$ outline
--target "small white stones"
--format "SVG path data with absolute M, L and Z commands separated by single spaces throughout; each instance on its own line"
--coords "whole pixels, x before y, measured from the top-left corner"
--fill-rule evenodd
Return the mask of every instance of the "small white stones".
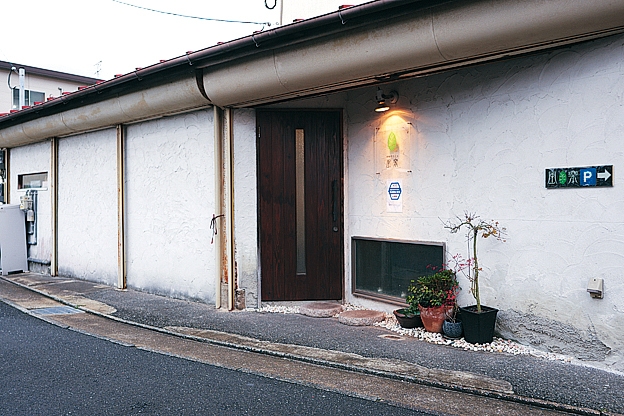
M 441 345 L 446 345 L 472 351 L 481 351 L 497 353 L 505 353 L 515 355 L 530 355 L 539 358 L 568 362 L 572 361 L 570 357 L 559 354 L 545 352 L 504 339 L 500 338 L 494 338 L 493 342 L 486 344 L 471 344 L 465 341 L 464 338 L 453 340 L 445 338 L 440 334 L 427 332 L 424 328 L 405 329 L 400 326 L 393 315 L 386 315 L 386 320 L 374 325 L 382 327 L 405 336 L 412 336 L 421 340 Z
M 375 318 L 376 322 L 367 323 L 364 325 L 372 325 L 384 328 L 404 336 L 410 336 L 427 342 L 459 348 L 472 351 L 480 351 L 496 353 L 503 353 L 515 355 L 529 355 L 534 357 L 553 361 L 572 362 L 572 358 L 564 355 L 541 351 L 534 348 L 522 345 L 512 341 L 500 338 L 494 338 L 493 342 L 488 344 L 471 344 L 465 341 L 464 338 L 456 339 L 448 339 L 443 337 L 442 334 L 428 332 L 423 328 L 419 328 L 407 329 L 400 327 L 394 315 L 378 312 L 378 318 Z M 256 309 L 246 309 L 250 311 L 288 314 L 292 313 L 296 314 L 301 313 L 300 308 L 296 306 L 286 306 L 266 304 L 262 308 Z M 367 311 L 362 307 L 345 303 L 342 307 L 344 311 Z M 345 312 L 334 314 L 333 316 L 339 319 Z
M 246 310 L 250 311 L 269 313 L 296 314 L 300 313 L 300 308 L 297 306 L 286 306 L 278 305 L 265 304 L 260 308 L 253 309 L 249 308 Z

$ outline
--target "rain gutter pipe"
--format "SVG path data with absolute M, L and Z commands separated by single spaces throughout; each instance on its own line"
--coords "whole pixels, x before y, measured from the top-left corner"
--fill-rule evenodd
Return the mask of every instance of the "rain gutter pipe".
M 435 1 L 431 0 L 379 0 L 238 39 L 154 65 L 0 118 L 0 146 L 11 147 L 56 137 L 203 108 L 213 104 L 222 107 L 250 107 L 350 88 L 408 78 L 624 32 L 624 2 L 607 0 L 496 0 Z
M 224 207 L 223 164 L 223 125 L 222 121 L 223 113 L 219 107 L 213 106 L 214 134 L 214 147 L 213 151 L 214 163 L 214 168 L 215 210 L 215 217 L 220 217 L 222 211 Z M 215 229 L 213 236 L 215 244 L 215 263 L 216 267 L 215 280 L 215 308 L 221 308 L 221 291 L 223 271 L 223 261 L 224 257 L 222 239 L 223 234 L 220 220 L 216 219 L 213 225 Z
M 224 146 L 226 155 L 225 160 L 225 186 L 227 194 L 225 211 L 226 213 L 227 257 L 228 295 L 227 304 L 230 311 L 234 309 L 235 305 L 234 301 L 236 273 L 234 256 L 235 252 L 234 204 L 234 192 L 233 169 L 234 165 L 233 154 L 233 113 L 231 108 L 224 108 L 224 115 L 225 123 Z
M 127 289 L 126 268 L 125 231 L 125 127 L 120 124 L 116 126 L 116 141 L 117 147 L 116 151 L 117 169 L 117 191 L 118 213 L 118 274 L 117 289 Z
M 51 235 L 52 239 L 51 248 L 51 253 L 50 276 L 58 276 L 58 169 L 59 165 L 58 160 L 58 138 L 52 136 L 50 144 L 51 146 L 50 169 L 51 175 L 50 182 L 51 190 L 50 194 L 51 200 Z

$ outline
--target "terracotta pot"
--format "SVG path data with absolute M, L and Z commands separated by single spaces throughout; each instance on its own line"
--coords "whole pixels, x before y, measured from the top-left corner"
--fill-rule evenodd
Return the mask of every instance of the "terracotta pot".
M 429 332 L 441 333 L 447 307 L 445 306 L 433 307 L 425 308 L 419 305 L 419 309 L 421 312 L 421 318 L 425 329 Z

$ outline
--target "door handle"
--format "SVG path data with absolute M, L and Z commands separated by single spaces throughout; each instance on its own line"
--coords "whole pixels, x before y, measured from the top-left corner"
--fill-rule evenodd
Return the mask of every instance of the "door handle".
M 334 224 L 332 231 L 338 232 L 338 226 L 337 226 L 339 207 L 339 188 L 337 180 L 333 180 L 331 185 L 332 189 L 332 217 Z

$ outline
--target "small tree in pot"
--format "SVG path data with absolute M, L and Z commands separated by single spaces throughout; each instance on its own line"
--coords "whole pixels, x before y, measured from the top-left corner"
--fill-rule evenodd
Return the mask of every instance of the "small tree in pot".
M 471 292 L 476 301 L 476 305 L 461 308 L 464 334 L 466 341 L 472 343 L 487 343 L 492 341 L 496 319 L 497 309 L 481 305 L 479 286 L 479 272 L 482 271 L 479 265 L 477 246 L 478 237 L 487 238 L 491 237 L 504 242 L 503 237 L 506 231 L 497 221 L 485 221 L 478 216 L 472 213 L 465 213 L 463 218 L 457 217 L 456 221 L 448 221 L 444 226 L 452 233 L 456 233 L 465 228 L 469 251 L 471 251 L 472 257 L 467 261 L 468 267 L 467 277 L 471 284 Z

